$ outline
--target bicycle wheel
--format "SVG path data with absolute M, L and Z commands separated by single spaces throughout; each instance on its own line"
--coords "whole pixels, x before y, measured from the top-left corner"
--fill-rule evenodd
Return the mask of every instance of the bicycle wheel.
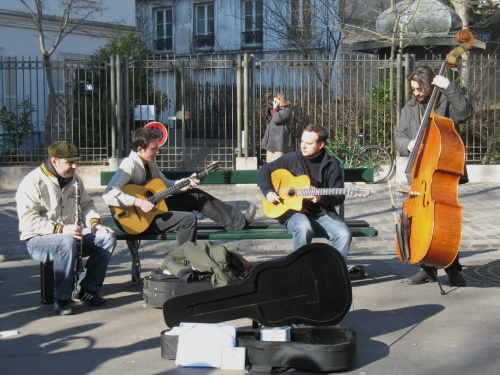
M 393 159 L 389 151 L 383 147 L 376 145 L 369 145 L 363 148 L 365 149 L 358 154 L 354 164 L 355 168 L 373 168 L 373 183 L 379 183 L 385 181 L 390 175 L 393 169 Z

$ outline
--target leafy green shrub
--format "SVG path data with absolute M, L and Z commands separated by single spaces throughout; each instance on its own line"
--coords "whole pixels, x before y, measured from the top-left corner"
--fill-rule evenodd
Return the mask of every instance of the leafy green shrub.
M 22 147 L 28 138 L 32 137 L 34 130 L 34 125 L 32 121 L 32 115 L 36 110 L 29 98 L 27 98 L 18 104 L 15 111 L 8 111 L 5 106 L 0 109 L 0 122 L 3 128 L 3 144 L 4 154 L 13 155 L 19 155 Z

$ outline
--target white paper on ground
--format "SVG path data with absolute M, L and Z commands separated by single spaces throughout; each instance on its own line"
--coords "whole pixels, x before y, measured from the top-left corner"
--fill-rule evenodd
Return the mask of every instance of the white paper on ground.
M 0 336 L 4 338 L 16 335 L 18 334 L 18 331 L 14 330 L 9 330 L 11 331 L 6 331 L 0 332 Z
M 221 364 L 220 369 L 225 370 L 245 370 L 245 360 L 246 348 L 242 347 L 233 347 L 231 348 L 225 347 L 222 348 Z
M 235 347 L 236 343 L 236 326 L 227 324 L 184 323 L 179 324 L 179 337 L 175 364 L 179 366 L 204 367 L 210 367 L 221 368 L 222 348 L 227 347 Z

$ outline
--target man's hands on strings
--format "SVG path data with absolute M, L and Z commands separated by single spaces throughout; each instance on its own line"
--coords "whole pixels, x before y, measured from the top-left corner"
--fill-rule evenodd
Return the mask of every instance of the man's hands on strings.
M 193 173 L 189 178 L 190 183 L 189 186 L 191 188 L 197 187 L 200 183 L 201 182 L 198 178 L 198 177 L 197 173 Z
M 267 192 L 266 198 L 268 202 L 275 204 L 277 204 L 281 202 L 281 199 L 276 192 L 272 191 L 268 193 Z
M 276 192 L 272 191 L 268 193 L 267 192 L 266 198 L 268 202 L 277 204 L 281 202 L 281 199 Z M 317 196 L 303 196 L 302 198 L 306 200 L 310 200 L 314 203 L 318 203 L 320 201 L 321 197 L 320 195 L 315 195 Z
M 146 200 L 140 198 L 136 198 L 134 203 L 134 207 L 135 206 L 139 208 L 144 212 L 147 213 L 152 211 L 156 209 L 156 205 Z M 197 173 L 193 173 L 190 177 L 188 177 L 190 183 L 189 184 L 188 188 L 192 188 L 197 187 L 200 183 L 201 182 L 198 178 L 198 177 Z
M 450 84 L 450 80 L 444 76 L 440 75 L 436 75 L 433 80 L 431 84 L 445 90 L 446 89 L 447 89 Z

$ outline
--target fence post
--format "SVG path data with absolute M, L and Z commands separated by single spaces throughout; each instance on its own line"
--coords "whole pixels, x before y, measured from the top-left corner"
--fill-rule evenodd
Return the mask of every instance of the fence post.
M 249 86 L 249 71 L 248 66 L 249 62 L 247 53 L 245 53 L 243 59 L 243 101 L 244 109 L 243 114 L 244 136 L 245 134 L 243 148 L 245 157 L 249 157 L 249 146 L 248 148 L 249 140 L 249 125 L 248 127 L 249 119 L 249 92 L 248 94 Z
M 254 54 L 250 54 L 250 81 L 249 85 L 250 103 L 249 109 L 251 114 L 251 129 L 252 127 L 250 142 L 250 156 L 254 157 L 255 155 L 256 144 L 255 140 L 256 132 L 255 127 L 256 121 L 255 108 L 256 110 L 255 97 L 255 58 Z
M 116 158 L 117 156 L 116 151 L 117 153 L 117 133 L 116 128 L 117 124 L 116 101 L 116 89 L 115 84 L 116 80 L 115 67 L 116 59 L 115 55 L 110 55 L 110 64 L 111 96 L 111 153 L 110 158 Z
M 129 107 L 130 103 L 129 96 L 129 85 L 128 76 L 129 76 L 128 72 L 129 68 L 128 63 L 128 57 L 124 56 L 123 59 L 123 103 L 122 112 L 125 118 L 125 133 L 124 131 L 125 139 L 125 156 L 129 155 L 130 151 L 131 132 L 130 125 L 130 114 L 131 112 Z
M 397 66 L 396 70 L 397 74 L 397 79 L 396 100 L 396 124 L 400 123 L 399 122 L 400 117 L 401 113 L 401 103 L 402 81 L 403 83 L 402 76 L 402 54 L 397 54 Z
M 186 147 L 186 133 L 185 112 L 186 108 L 185 107 L 185 62 L 183 59 L 181 62 L 181 111 L 182 115 L 181 124 L 181 150 L 182 162 L 184 163 L 186 159 L 185 157 Z
M 236 110 L 237 130 L 237 156 L 240 157 L 242 153 L 241 150 L 242 141 L 241 128 L 241 115 L 242 109 L 241 86 L 241 55 L 237 55 L 236 79 L 237 106 Z
M 122 83 L 121 69 L 121 60 L 119 55 L 116 55 L 116 74 L 117 72 L 116 81 L 116 95 L 117 129 L 117 157 L 119 158 L 123 157 L 123 130 L 122 107 L 122 101 L 123 103 L 122 94 L 123 95 L 121 81 Z

